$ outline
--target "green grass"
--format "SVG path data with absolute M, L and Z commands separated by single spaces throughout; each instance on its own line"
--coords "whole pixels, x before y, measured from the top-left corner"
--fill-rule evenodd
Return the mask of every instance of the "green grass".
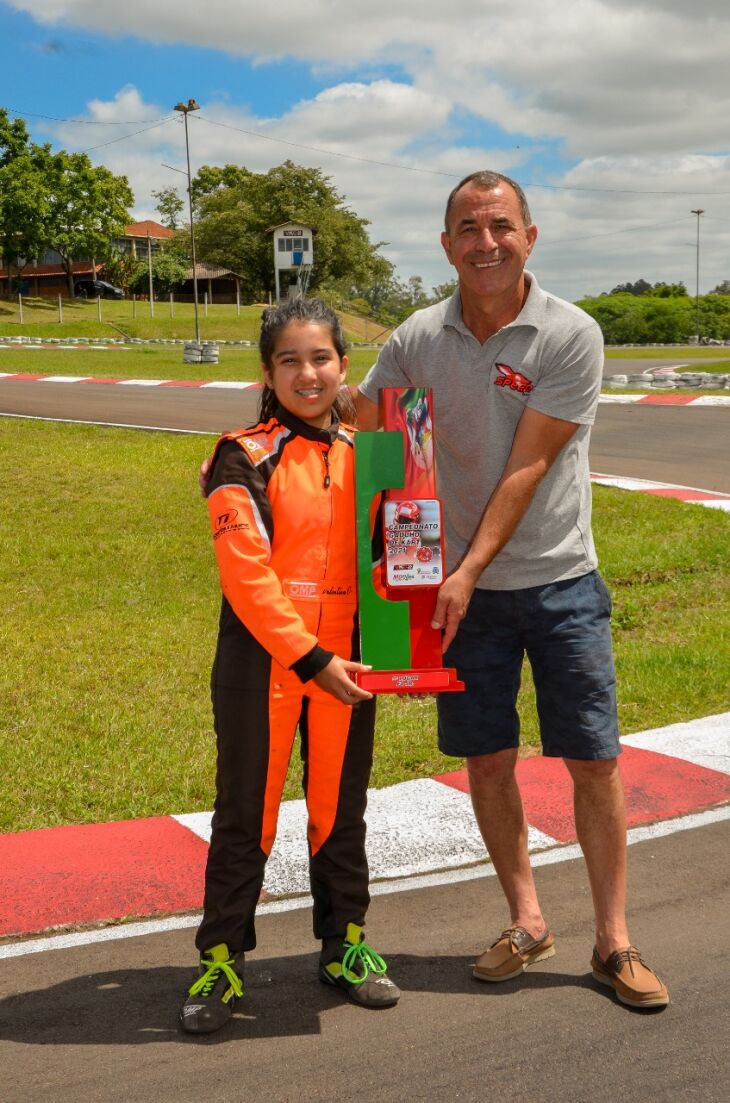
M 28 298 L 23 301 L 23 321 L 21 325 L 17 301 L 0 300 L 0 334 L 40 337 L 87 336 L 194 339 L 194 306 L 190 303 L 174 303 L 171 317 L 169 300 L 154 303 L 154 316 L 150 316 L 150 303 L 144 302 L 102 300 L 99 307 L 98 301 L 62 300 L 62 323 L 59 319 L 58 303 L 56 299 Z M 206 311 L 201 293 L 199 308 L 199 321 L 202 339 L 215 340 L 258 340 L 263 304 L 241 306 L 239 314 L 234 304 L 211 304 Z M 389 332 L 377 323 L 345 314 L 341 318 L 347 342 L 360 342 L 377 339 L 381 344 Z
M 131 378 L 260 381 L 260 361 L 256 349 L 222 347 L 218 364 L 187 364 L 183 362 L 183 352 L 180 346 L 113 346 L 101 351 L 90 349 L 59 349 L 52 346 L 41 350 L 5 349 L 0 344 L 0 371 L 11 373 L 28 373 L 48 375 L 90 376 Z M 375 350 L 354 349 L 349 352 L 348 382 L 356 384 L 362 380 L 375 359 Z
M 0 465 L 5 485 L 0 566 L 1 719 L 0 755 L 3 785 L 0 831 L 210 809 L 213 800 L 214 742 L 211 729 L 208 677 L 216 637 L 219 591 L 204 506 L 195 488 L 198 464 L 210 447 L 210 438 L 6 420 L 0 434 Z M 598 486 L 595 490 L 595 529 L 604 571 L 613 588 L 622 731 L 634 731 L 726 710 L 730 589 L 726 566 L 730 520 L 721 512 Z M 445 771 L 460 764 L 436 751 L 433 702 L 382 698 L 380 703 L 373 785 L 380 786 Z M 522 693 L 523 737 L 529 746 L 538 742 L 535 712 L 527 673 Z M 298 769 L 292 768 L 285 796 L 300 796 Z
M 605 349 L 605 359 L 671 359 L 683 360 L 711 358 L 725 355 L 725 346 L 620 346 Z M 705 370 L 714 370 L 709 364 Z

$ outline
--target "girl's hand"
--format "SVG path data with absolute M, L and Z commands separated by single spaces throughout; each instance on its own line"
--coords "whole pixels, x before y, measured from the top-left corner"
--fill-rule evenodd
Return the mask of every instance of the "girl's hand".
M 370 671 L 372 667 L 356 662 L 343 659 L 335 655 L 326 666 L 313 678 L 318 686 L 345 704 L 352 705 L 361 700 L 369 700 L 373 696 L 370 692 L 359 687 L 350 676 L 350 673 Z

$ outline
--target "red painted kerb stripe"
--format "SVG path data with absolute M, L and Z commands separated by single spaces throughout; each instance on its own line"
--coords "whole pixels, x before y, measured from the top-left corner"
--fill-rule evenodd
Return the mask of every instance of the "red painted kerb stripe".
M 645 395 L 638 400 L 637 404 L 685 405 L 697 401 L 697 396 L 663 394 L 661 395 Z
M 3 836 L 3 860 L 0 866 L 0 936 L 34 932 L 55 926 L 185 911 L 201 908 L 207 844 L 172 818 L 162 817 L 120 822 L 54 828 Z
M 730 800 L 730 776 L 679 759 L 649 751 L 625 746 L 618 760 L 626 795 L 627 819 L 630 826 L 671 818 Z M 536 756 L 517 762 L 517 777 L 528 823 L 546 834 L 564 843 L 576 838 L 572 807 L 572 786 L 569 774 L 561 759 Z M 434 778 L 464 792 L 469 792 L 466 771 L 459 771 Z

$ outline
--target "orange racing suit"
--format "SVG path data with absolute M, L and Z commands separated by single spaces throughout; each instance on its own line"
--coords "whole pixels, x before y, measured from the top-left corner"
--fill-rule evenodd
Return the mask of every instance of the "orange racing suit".
M 309 871 L 314 904 L 314 934 L 320 939 L 343 935 L 349 921 L 362 925 L 369 901 L 364 818 L 374 730 L 374 699 L 347 706 L 318 687 L 312 679 L 335 654 L 347 659 L 357 657 L 357 614 L 353 431 L 334 419 L 329 429 L 315 429 L 280 407 L 275 416 L 251 428 L 223 436 L 216 447 L 208 490 L 208 504 L 223 595 L 212 689 L 218 752 L 217 790 L 206 876 L 204 916 L 195 941 L 201 951 L 224 941 L 233 953 L 256 946 L 254 914 L 275 832 L 279 807 L 297 726 L 300 730 L 308 820 Z

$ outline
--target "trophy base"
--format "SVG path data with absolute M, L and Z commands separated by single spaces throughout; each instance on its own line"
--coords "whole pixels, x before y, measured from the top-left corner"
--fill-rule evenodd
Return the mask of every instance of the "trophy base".
M 455 669 L 451 668 L 431 669 L 389 670 L 375 670 L 355 673 L 354 678 L 356 684 L 374 694 L 392 693 L 403 694 L 411 693 L 418 694 L 464 691 L 465 684 L 457 678 Z

